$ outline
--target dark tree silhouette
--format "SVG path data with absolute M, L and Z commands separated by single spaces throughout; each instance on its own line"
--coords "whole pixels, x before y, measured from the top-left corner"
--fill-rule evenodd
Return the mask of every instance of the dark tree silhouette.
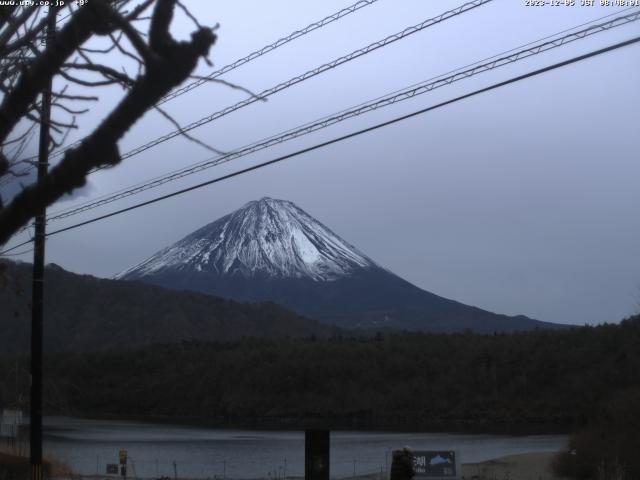
M 23 153 L 35 126 L 39 124 L 42 112 L 40 96 L 52 78 L 60 78 L 73 85 L 92 88 L 118 83 L 127 89 L 124 97 L 91 133 L 65 151 L 62 158 L 43 179 L 25 188 L 4 207 L 0 199 L 0 246 L 4 243 L 43 208 L 86 183 L 86 177 L 93 169 L 117 165 L 121 160 L 117 143 L 124 134 L 161 98 L 191 75 L 200 58 L 206 58 L 216 38 L 212 28 L 197 26 L 189 41 L 177 41 L 171 36 L 170 27 L 176 5 L 197 22 L 178 0 L 91 0 L 72 10 L 71 2 L 66 2 L 66 7 L 52 7 L 47 11 L 35 6 L 0 6 L 0 87 L 3 97 L 0 106 L 0 178 L 19 175 L 25 171 Z M 64 86 L 52 93 L 52 105 L 70 118 L 61 120 L 54 116 L 49 121 L 51 132 L 48 148 L 53 149 L 62 145 L 69 129 L 77 127 L 76 116 L 87 111 L 74 106 L 79 102 L 95 100 L 95 96 L 75 95 Z M 115 52 L 137 64 L 138 73 L 134 78 L 109 62 Z M 62 8 L 70 8 L 69 16 L 59 29 L 44 41 L 49 16 L 63 14 Z M 103 37 L 110 45 L 106 48 L 96 49 L 85 46 L 88 40 Z M 148 30 L 145 34 L 137 29 L 138 22 L 148 22 Z

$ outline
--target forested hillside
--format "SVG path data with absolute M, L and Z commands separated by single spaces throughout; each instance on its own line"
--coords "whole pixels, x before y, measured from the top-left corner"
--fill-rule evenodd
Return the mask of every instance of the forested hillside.
M 232 343 L 179 343 L 134 350 L 87 354 L 60 354 L 48 356 L 45 367 L 46 382 L 55 390 L 49 410 L 62 409 L 65 413 L 88 414 L 183 416 L 236 420 L 322 418 L 339 423 L 345 419 L 358 420 L 364 425 L 478 429 L 568 430 L 576 426 L 599 421 L 611 400 L 637 395 L 640 385 L 640 317 L 633 317 L 617 325 L 499 335 L 402 333 L 379 335 L 374 338 L 333 337 L 329 339 L 281 340 L 248 339 Z M 8 378 L 13 362 L 5 361 L 0 378 Z
M 340 330 L 308 319 L 270 302 L 256 303 L 243 303 L 192 292 L 181 292 L 135 282 L 126 282 L 75 274 L 50 264 L 45 271 L 45 291 L 44 346 L 46 351 L 94 351 L 120 347 L 127 348 L 186 340 L 215 341 L 231 341 L 247 336 L 269 338 L 300 337 L 312 335 L 327 336 L 335 334 Z M 31 286 L 30 282 L 31 264 L 1 261 L 0 269 L 0 355 L 29 352 Z

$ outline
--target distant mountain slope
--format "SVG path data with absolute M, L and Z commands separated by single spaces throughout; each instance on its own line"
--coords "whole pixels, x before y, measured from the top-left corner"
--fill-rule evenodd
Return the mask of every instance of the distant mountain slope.
M 243 337 L 280 338 L 284 337 L 329 336 L 338 330 L 304 318 L 272 303 L 250 304 L 235 302 L 193 292 L 179 292 L 141 283 L 101 279 L 86 275 L 78 275 L 51 264 L 45 271 L 45 349 L 49 351 L 90 351 L 118 347 L 135 347 L 151 344 L 179 342 L 183 340 L 196 341 L 229 341 Z M 30 287 L 31 264 L 2 261 L 3 271 L 0 276 L 0 354 L 25 353 L 29 348 L 31 285 Z
M 252 202 L 198 230 L 119 275 L 120 279 L 141 281 L 179 290 L 192 290 L 244 301 L 274 301 L 311 318 L 348 328 L 386 328 L 448 332 L 470 329 L 479 332 L 510 331 L 559 327 L 555 324 L 533 320 L 523 316 L 510 317 L 496 314 L 441 297 L 418 288 L 382 267 L 291 202 L 267 198 Z

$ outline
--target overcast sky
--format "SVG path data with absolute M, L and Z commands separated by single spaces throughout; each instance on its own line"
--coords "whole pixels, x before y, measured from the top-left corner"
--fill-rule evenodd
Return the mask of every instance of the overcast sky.
M 640 201 L 638 148 L 640 99 L 640 46 L 635 45 L 515 84 L 249 174 L 48 239 L 46 259 L 74 271 L 108 278 L 247 202 L 265 196 L 291 200 L 383 266 L 427 291 L 495 312 L 526 315 L 541 320 L 576 324 L 615 322 L 640 310 Z M 193 131 L 195 136 L 222 150 L 230 150 L 512 48 L 621 10 L 615 7 L 572 7 L 528 7 L 523 0 L 497 0 L 402 40 Z M 222 77 L 257 92 L 458 5 L 463 1 L 380 0 L 358 12 L 295 41 Z M 191 176 L 138 196 L 49 225 L 52 230 L 236 170 L 442 101 L 506 78 L 639 35 L 639 21 L 336 125 L 317 133 Z M 211 58 L 217 68 L 350 4 L 350 0 L 220 2 L 192 0 L 185 2 L 204 24 L 221 23 Z M 129 159 L 116 168 L 91 175 L 89 186 L 77 196 L 49 209 L 53 212 L 210 157 L 212 153 L 183 138 L 177 138 Z M 209 83 L 164 105 L 184 125 L 245 98 L 245 93 Z M 174 129 L 157 113 L 148 113 L 120 144 L 123 152 Z M 89 132 L 120 96 L 119 89 L 107 89 L 71 141 Z M 184 38 L 194 26 L 181 16 L 175 21 L 175 34 Z M 201 75 L 211 71 L 203 62 L 198 69 Z M 18 235 L 8 246 L 27 238 Z

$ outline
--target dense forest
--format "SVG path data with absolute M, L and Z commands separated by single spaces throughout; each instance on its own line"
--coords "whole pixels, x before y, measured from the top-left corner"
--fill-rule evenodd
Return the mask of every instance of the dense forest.
M 375 426 L 413 425 L 420 428 L 511 429 L 564 431 L 599 420 L 613 399 L 636 394 L 640 386 L 640 317 L 636 316 L 615 325 L 511 334 L 484 335 L 472 334 L 385 333 L 368 338 L 341 336 L 324 339 L 316 338 L 279 340 L 249 339 L 226 343 L 187 342 L 89 354 L 63 353 L 47 356 L 45 370 L 50 412 L 96 415 L 173 416 L 217 419 L 326 419 L 329 423 L 352 420 Z M 0 394 L 5 403 L 11 401 L 15 362 L 7 359 L 0 364 L 0 379 L 6 379 Z

